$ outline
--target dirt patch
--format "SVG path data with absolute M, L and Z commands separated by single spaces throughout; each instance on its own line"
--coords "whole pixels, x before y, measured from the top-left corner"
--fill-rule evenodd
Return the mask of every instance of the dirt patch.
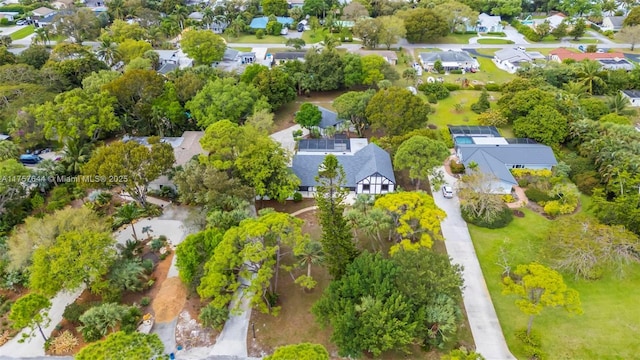
M 169 322 L 178 316 L 182 310 L 186 302 L 187 290 L 178 277 L 171 277 L 173 278 L 168 278 L 163 282 L 162 286 L 152 302 L 152 307 L 154 311 L 156 322 Z
M 314 198 L 306 198 L 299 202 L 287 201 L 284 204 L 274 200 L 256 201 L 256 209 L 258 210 L 266 208 L 272 208 L 279 212 L 292 213 L 299 210 L 316 205 Z
M 208 347 L 213 345 L 217 336 L 220 333 L 210 328 L 203 328 L 201 324 L 198 322 L 189 309 L 184 309 L 179 315 L 176 327 L 176 343 L 181 346 L 186 350 L 198 347 Z

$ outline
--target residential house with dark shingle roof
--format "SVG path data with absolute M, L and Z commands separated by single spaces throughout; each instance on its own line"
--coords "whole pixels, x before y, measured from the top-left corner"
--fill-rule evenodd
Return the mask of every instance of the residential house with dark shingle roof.
M 448 51 L 426 52 L 418 54 L 423 67 L 426 71 L 430 71 L 434 66 L 437 61 L 440 61 L 446 71 L 466 69 L 468 70 L 473 69 L 478 69 L 480 66 L 478 61 L 465 51 L 450 50 Z
M 390 155 L 383 149 L 365 139 L 341 139 L 306 139 L 300 140 L 298 153 L 293 157 L 292 170 L 301 181 L 299 189 L 303 196 L 308 197 L 313 196 L 314 190 L 318 184 L 315 179 L 318 173 L 318 169 L 327 154 L 334 154 L 344 169 L 346 177 L 346 187 L 357 194 L 383 194 L 395 191 L 396 182 Z
M 552 169 L 557 163 L 553 150 L 548 146 L 536 142 L 530 139 L 507 139 L 497 136 L 493 136 L 495 127 L 488 127 L 479 137 L 472 134 L 465 136 L 456 136 L 451 132 L 454 139 L 456 154 L 460 162 L 468 169 L 472 163 L 476 163 L 478 170 L 493 177 L 491 188 L 493 193 L 500 194 L 510 194 L 513 187 L 519 185 L 509 170 L 514 169 Z
M 604 31 L 618 31 L 622 29 L 624 21 L 626 18 L 626 16 L 610 16 L 608 17 L 604 17 L 600 28 Z

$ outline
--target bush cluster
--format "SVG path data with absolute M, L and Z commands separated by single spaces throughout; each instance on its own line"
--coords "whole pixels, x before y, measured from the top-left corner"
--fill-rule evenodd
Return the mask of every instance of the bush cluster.
M 461 174 L 465 172 L 465 168 L 463 164 L 453 160 L 449 163 L 451 171 L 454 174 Z
M 437 100 L 441 100 L 447 98 L 450 94 L 450 92 L 446 86 L 442 83 L 434 82 L 436 83 L 426 83 L 419 85 L 418 89 L 423 92 L 428 96 L 434 95 Z
M 468 211 L 461 207 L 461 212 L 463 219 L 467 222 L 477 226 L 492 229 L 502 228 L 508 225 L 513 219 L 513 215 L 512 210 L 505 206 L 502 210 L 495 218 L 488 222 L 483 219 L 474 217 Z
M 537 188 L 533 187 L 525 190 L 525 193 L 528 199 L 536 203 L 544 203 L 553 200 L 553 198 L 548 195 L 548 193 Z
M 522 24 L 519 21 L 515 20 L 512 22 L 512 26 L 529 40 L 530 40 L 534 42 L 538 42 L 542 40 L 542 37 L 537 33 L 530 27 Z

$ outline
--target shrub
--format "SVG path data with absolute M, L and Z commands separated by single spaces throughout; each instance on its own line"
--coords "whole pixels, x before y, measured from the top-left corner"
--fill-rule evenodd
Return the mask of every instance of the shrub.
M 451 70 L 450 73 L 451 74 L 461 74 L 464 72 L 460 69 L 453 69 L 455 70 Z
M 199 318 L 204 326 L 209 327 L 220 330 L 224 325 L 229 316 L 229 311 L 227 307 L 220 308 L 213 306 L 210 302 L 210 304 L 203 308 L 200 313 Z
M 301 193 L 296 191 L 293 195 L 293 201 L 296 202 L 301 202 L 303 199 L 303 197 Z
M 547 194 L 547 192 L 541 190 L 534 187 L 525 190 L 526 195 L 529 200 L 537 203 L 549 201 L 553 199 Z
M 453 83 L 445 83 L 447 82 L 443 83 L 444 87 L 448 89 L 450 91 L 456 91 L 461 89 L 461 87 L 459 84 Z
M 150 304 L 151 300 L 149 297 L 143 297 L 140 302 L 140 305 L 143 306 L 148 306 Z
M 537 333 L 533 332 L 527 335 L 527 331 L 523 329 L 515 332 L 516 338 L 524 345 L 524 349 L 529 359 L 541 360 L 545 358 L 544 354 L 541 349 L 541 338 Z
M 142 318 L 142 311 L 136 306 L 130 306 L 124 314 L 121 321 L 121 325 L 120 329 L 127 333 L 131 333 L 136 331 L 139 324 Z
M 441 100 L 446 98 L 450 95 L 450 91 L 445 87 L 443 83 L 426 83 L 419 85 L 418 89 L 423 92 L 428 96 L 433 95 L 437 98 L 435 99 Z
M 513 213 L 509 208 L 505 206 L 491 221 L 485 221 L 484 219 L 473 217 L 466 209 L 462 208 L 461 211 L 462 216 L 465 221 L 474 225 L 481 227 L 492 229 L 502 228 L 508 225 L 513 219 Z
M 87 310 L 80 318 L 80 322 L 84 325 L 79 328 L 86 343 L 96 341 L 107 335 L 108 332 L 117 328 L 120 323 L 122 329 L 126 331 L 125 326 L 128 330 L 134 322 L 137 326 L 137 322 L 141 314 L 140 310 L 135 307 L 129 307 L 115 303 L 105 303 Z
M 465 166 L 462 164 L 452 160 L 450 163 L 450 168 L 452 173 L 455 174 L 461 174 L 465 172 Z
M 436 96 L 433 94 L 429 94 L 428 96 L 427 94 L 427 99 L 430 104 L 437 104 L 438 101 Z
M 488 83 L 485 85 L 485 89 L 488 91 L 501 91 L 501 85 L 496 83 Z
M 516 199 L 510 194 L 506 194 L 501 197 L 504 202 L 507 203 L 512 203 L 516 201 Z
M 259 39 L 263 39 L 265 35 L 265 31 L 261 29 L 260 29 L 256 31 L 256 38 Z
M 78 323 L 81 315 L 88 310 L 92 306 L 89 304 L 78 304 L 74 302 L 66 306 L 63 313 L 63 318 L 72 323 Z
M 549 178 L 553 176 L 553 174 L 552 170 L 546 169 L 512 169 L 511 172 L 515 178 L 520 178 L 524 177 L 528 175 L 535 177 Z
M 156 252 L 160 250 L 166 243 L 166 241 L 164 241 L 159 237 L 160 238 L 156 238 L 151 241 L 150 246 L 151 249 Z
M 583 173 L 577 174 L 575 177 L 575 183 L 579 190 L 583 193 L 590 196 L 593 194 L 593 190 L 600 184 L 598 177 L 598 173 L 595 171 L 588 171 Z
M 66 330 L 59 336 L 51 339 L 48 350 L 55 355 L 62 355 L 70 353 L 78 344 L 78 340 L 72 333 Z
M 150 259 L 146 259 L 142 261 L 142 267 L 144 268 L 145 274 L 149 275 L 153 272 L 154 268 L 154 264 L 152 260 Z
M 471 106 L 471 110 L 475 113 L 480 114 L 486 111 L 490 108 L 489 96 L 487 91 L 483 88 L 482 93 L 477 102 L 472 104 Z

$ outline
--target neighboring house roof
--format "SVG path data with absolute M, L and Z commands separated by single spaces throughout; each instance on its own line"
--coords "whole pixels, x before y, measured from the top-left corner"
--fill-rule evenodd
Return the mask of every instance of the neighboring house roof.
M 423 63 L 435 63 L 438 59 L 442 62 L 455 62 L 459 63 L 470 62 L 476 62 L 466 51 L 440 51 L 438 52 L 428 52 L 420 53 L 419 55 Z
M 388 61 L 395 61 L 399 60 L 397 55 L 394 51 L 376 50 L 365 50 L 359 49 L 355 51 L 356 53 L 362 56 L 372 55 L 376 55 L 380 56 L 384 58 Z
M 336 154 L 337 159 L 344 169 L 346 177 L 346 182 L 345 186 L 351 188 L 356 187 L 357 183 L 370 176 L 378 174 L 386 178 L 395 183 L 395 178 L 391 161 L 390 155 L 372 142 L 352 155 L 344 155 Z M 301 179 L 301 186 L 317 186 L 318 184 L 315 179 L 318 173 L 318 169 L 320 165 L 324 160 L 325 156 L 320 155 L 297 155 L 293 157 L 292 171 Z
M 550 51 L 550 55 L 557 57 L 561 61 L 568 59 L 572 59 L 576 61 L 588 60 L 592 60 L 597 61 L 603 59 L 623 59 L 625 58 L 624 54 L 620 52 L 598 53 L 579 53 L 573 52 L 565 48 L 560 48 Z
M 8 140 L 10 139 L 10 135 L 4 134 L 0 134 L 0 141 Z
M 274 60 L 289 60 L 302 59 L 306 56 L 306 52 L 278 52 L 272 54 Z
M 161 142 L 170 144 L 173 148 L 176 161 L 176 165 L 185 165 L 194 155 L 205 154 L 202 148 L 199 141 L 204 134 L 204 131 L 185 131 L 181 137 L 164 137 L 160 139 Z M 122 142 L 134 141 L 145 146 L 150 146 L 148 142 L 148 137 L 133 137 L 126 135 L 122 138 Z
M 21 13 L 17 12 L 0 12 L 0 19 L 3 16 L 7 16 L 14 17 L 19 15 Z
M 321 122 L 320 123 L 318 127 L 322 129 L 324 129 L 335 126 L 343 122 L 343 120 L 339 119 L 338 118 L 338 114 L 335 112 L 320 106 L 318 106 L 318 108 L 322 114 Z
M 615 29 L 620 29 L 623 27 L 623 23 L 626 18 L 626 16 L 613 16 L 609 17 L 605 17 L 603 20 L 603 22 L 606 20 L 608 20 L 611 24 L 614 30 Z
M 534 21 L 535 26 L 545 22 L 546 21 L 548 21 L 550 26 L 552 29 L 557 27 L 561 23 L 565 20 L 566 17 L 567 16 L 561 13 L 559 13 L 548 17 L 544 19 L 539 19 Z
M 203 19 L 204 15 L 200 12 L 192 12 L 192 13 L 188 15 L 189 20 L 190 19 L 197 20 L 199 21 Z
M 54 14 L 56 11 L 45 7 L 42 7 L 32 10 L 32 14 L 35 16 L 44 17 Z
M 623 93 L 627 96 L 631 98 L 640 98 L 640 90 L 622 90 Z
M 500 16 L 492 16 L 485 13 L 481 13 L 478 17 L 478 24 L 479 26 L 483 26 L 489 28 L 499 25 L 500 25 L 501 21 L 502 21 Z
M 253 18 L 249 26 L 250 28 L 255 29 L 266 29 L 267 24 L 269 21 L 269 17 L 265 16 L 261 17 L 257 17 Z M 284 25 L 289 25 L 293 23 L 293 18 L 289 17 L 276 17 L 277 22 L 278 22 Z
M 57 0 L 53 2 L 50 4 L 58 9 L 65 8 L 69 7 L 74 4 L 74 0 Z
M 240 52 L 237 50 L 230 48 L 226 48 L 223 57 L 222 61 L 234 61 L 237 57 Z
M 458 144 L 457 148 L 462 156 L 463 163 L 466 167 L 472 162 L 477 163 L 480 170 L 486 173 L 491 173 L 496 176 L 499 180 L 516 185 L 518 184 L 507 166 L 516 165 L 525 165 L 554 166 L 558 164 L 551 148 L 545 145 L 536 143 L 528 138 L 525 142 L 520 139 L 505 139 L 508 144 L 497 144 L 493 143 L 481 144 Z
M 179 65 L 176 63 L 172 63 L 168 62 L 161 65 L 161 66 L 158 71 L 158 72 L 162 74 L 166 74 L 175 70 L 179 68 Z
M 508 61 L 512 63 L 529 62 L 540 59 L 545 59 L 544 55 L 538 52 L 528 52 L 511 48 L 500 50 L 495 52 L 495 57 L 500 61 Z
M 355 21 L 343 20 L 339 20 L 335 21 L 335 26 L 346 28 L 353 28 L 355 25 Z

